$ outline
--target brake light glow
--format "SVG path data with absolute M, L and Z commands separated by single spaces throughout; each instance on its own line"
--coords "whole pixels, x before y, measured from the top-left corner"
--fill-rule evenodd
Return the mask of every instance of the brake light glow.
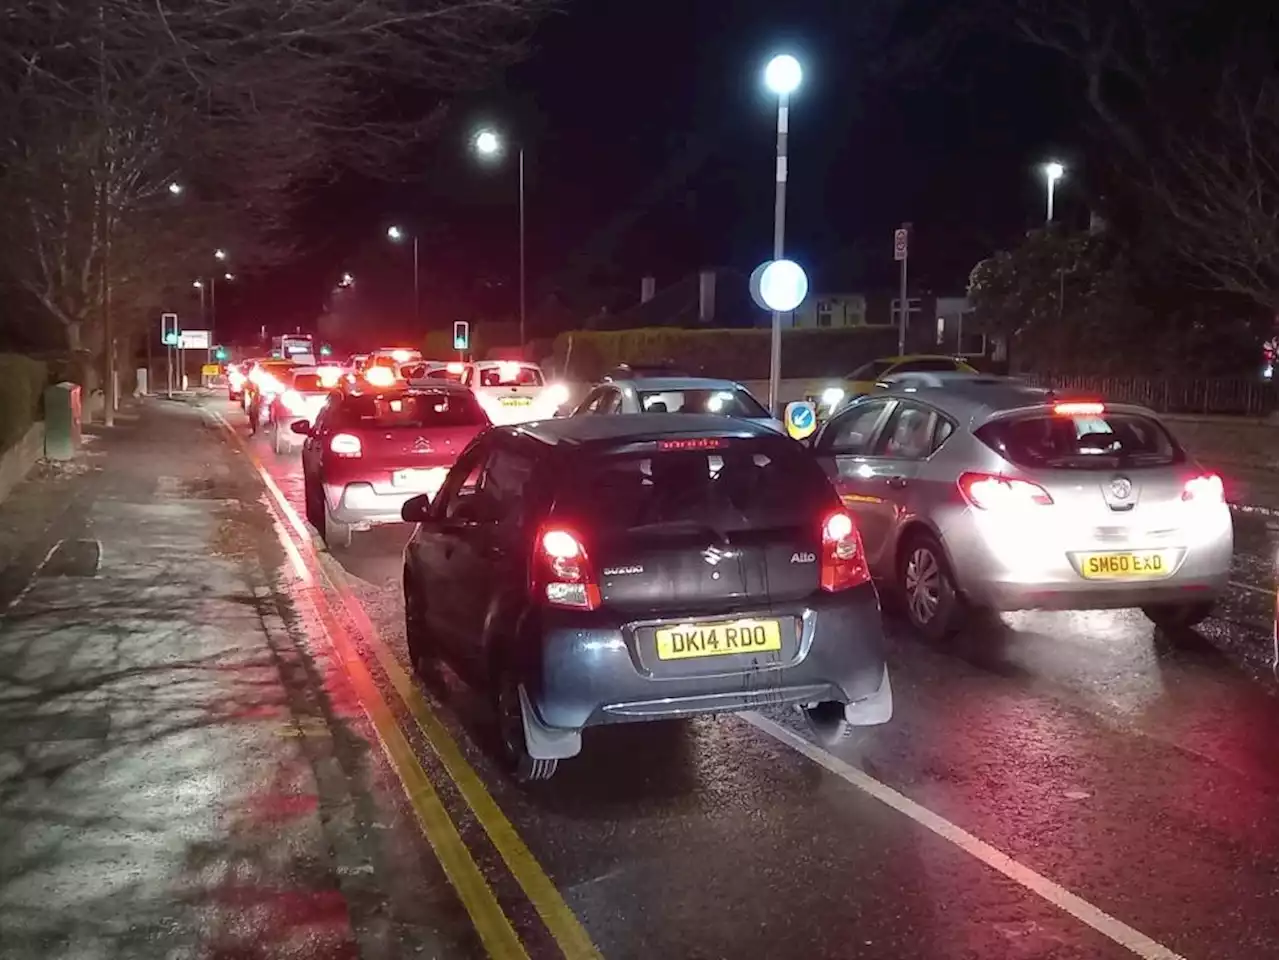
M 332 388 L 337 384 L 342 375 L 342 369 L 336 366 L 322 366 L 317 368 L 317 375 L 321 385 L 327 388 Z
M 358 437 L 350 434 L 338 433 L 332 437 L 329 447 L 330 451 L 339 457 L 350 458 L 362 457 L 362 444 Z
M 281 400 L 282 404 L 289 413 L 293 415 L 300 415 L 304 413 L 306 406 L 304 398 L 296 390 L 290 389 L 283 393 Z
M 958 480 L 959 489 L 965 500 L 975 508 L 986 510 L 1021 508 L 1054 504 L 1052 498 L 1044 488 L 1032 482 L 1014 478 L 978 473 L 963 473 Z
M 500 381 L 505 383 L 517 380 L 520 374 L 521 366 L 518 362 L 508 361 L 504 361 L 499 364 L 498 371 Z
M 391 352 L 391 358 L 398 363 L 408 363 L 413 357 L 412 351 L 405 349 L 397 349 L 392 351 Z
M 551 406 L 558 407 L 568 402 L 570 394 L 568 387 L 561 383 L 556 383 L 547 386 L 543 394 L 543 396 Z
M 380 366 L 371 366 L 364 373 L 365 380 L 371 385 L 377 387 L 383 387 L 392 386 L 395 382 L 395 373 L 391 368 Z
M 824 591 L 835 592 L 850 588 L 869 581 L 870 577 L 858 532 L 851 516 L 842 509 L 831 513 L 823 520 L 822 531 L 820 586 Z
M 233 387 L 238 388 L 242 386 L 246 378 L 238 369 L 232 368 L 228 368 L 228 376 Z
M 1065 402 L 1056 404 L 1053 408 L 1053 413 L 1058 416 L 1075 417 L 1101 416 L 1105 410 L 1105 405 L 1100 402 Z
M 446 371 L 451 374 L 462 374 L 464 371 L 464 364 L 457 362 L 451 362 L 446 365 Z
M 264 372 L 259 378 L 257 382 L 257 386 L 262 393 L 266 395 L 276 395 L 283 392 L 283 385 L 273 376 Z
M 532 566 L 532 590 L 537 599 L 551 606 L 588 610 L 597 609 L 601 602 L 600 588 L 595 580 L 593 568 L 581 540 L 573 532 L 557 526 L 543 527 L 536 536 Z
M 1225 503 L 1225 491 L 1223 482 L 1220 476 L 1214 473 L 1207 473 L 1189 479 L 1185 482 L 1182 494 L 1182 500 L 1200 503 Z
M 684 451 L 697 450 L 720 449 L 728 445 L 727 441 L 720 437 L 697 437 L 691 438 L 659 440 L 656 447 L 661 451 Z

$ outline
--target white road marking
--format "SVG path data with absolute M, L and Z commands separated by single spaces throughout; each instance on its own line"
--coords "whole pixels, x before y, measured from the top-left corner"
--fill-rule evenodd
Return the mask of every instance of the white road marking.
M 1085 924 L 1091 928 L 1144 960 L 1184 960 L 1180 955 L 998 850 L 987 843 L 778 723 L 753 711 L 739 714 L 746 722 L 813 761 L 858 789 L 887 805 Z

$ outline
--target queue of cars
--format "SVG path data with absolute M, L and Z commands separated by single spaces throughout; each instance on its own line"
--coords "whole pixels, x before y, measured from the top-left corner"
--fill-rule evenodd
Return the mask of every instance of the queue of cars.
M 586 726 L 793 704 L 819 740 L 830 743 L 893 715 L 879 597 L 898 601 L 915 631 L 936 642 L 952 636 L 976 610 L 1141 608 L 1156 625 L 1172 631 L 1201 621 L 1225 589 L 1234 542 L 1221 479 L 1197 466 L 1150 409 L 1055 393 L 967 370 L 909 370 L 881 375 L 868 393 L 837 404 L 813 437 L 798 443 L 741 384 L 657 370 L 621 369 L 596 385 L 568 415 L 555 415 L 568 397 L 533 364 L 505 361 L 457 364 L 412 357 L 385 383 L 346 369 L 326 394 L 314 369 L 247 372 L 244 389 L 267 397 L 274 446 L 284 432 L 301 439 L 306 516 L 333 549 L 350 544 L 354 531 L 398 520 L 416 524 L 404 552 L 403 583 L 408 648 L 415 670 L 425 673 L 444 660 L 493 697 L 506 759 L 519 780 L 545 779 L 578 750 Z

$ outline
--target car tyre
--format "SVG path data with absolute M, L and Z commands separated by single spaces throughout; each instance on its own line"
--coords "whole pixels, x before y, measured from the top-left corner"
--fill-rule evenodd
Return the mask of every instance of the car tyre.
M 402 576 L 405 616 L 406 643 L 412 668 L 417 675 L 425 679 L 434 658 L 431 641 L 427 627 L 420 592 L 412 588 L 410 569 L 406 565 Z
M 336 520 L 326 505 L 322 505 L 322 513 L 323 523 L 321 527 L 321 534 L 327 547 L 332 551 L 338 549 L 347 549 L 352 545 L 353 531 L 352 525 Z
M 515 673 L 508 666 L 498 669 L 495 679 L 494 700 L 500 745 L 508 770 L 515 781 L 524 784 L 548 780 L 555 774 L 559 762 L 555 759 L 536 759 L 529 754 L 519 693 L 519 684 Z
M 962 628 L 967 612 L 964 600 L 958 591 L 941 545 L 935 537 L 925 534 L 914 534 L 904 543 L 899 555 L 897 586 L 906 616 L 915 630 L 927 639 L 936 642 L 947 640 Z
M 1215 601 L 1197 601 L 1199 602 L 1159 604 L 1147 605 L 1141 608 L 1145 616 L 1156 626 L 1166 630 L 1184 630 L 1195 626 L 1212 615 L 1215 607 Z
M 865 728 L 856 728 L 846 720 L 844 704 L 833 701 L 823 701 L 815 704 L 801 705 L 799 709 L 816 741 L 823 747 L 833 747 L 852 739 L 857 731 Z

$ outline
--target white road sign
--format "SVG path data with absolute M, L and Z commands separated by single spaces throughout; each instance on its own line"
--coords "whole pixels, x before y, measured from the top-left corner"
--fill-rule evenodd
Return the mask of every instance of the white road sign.
M 180 332 L 177 346 L 181 349 L 190 350 L 208 349 L 210 345 L 210 334 L 208 330 L 185 330 Z
M 904 228 L 899 228 L 894 231 L 894 261 L 901 261 L 906 260 L 908 255 L 908 230 Z

